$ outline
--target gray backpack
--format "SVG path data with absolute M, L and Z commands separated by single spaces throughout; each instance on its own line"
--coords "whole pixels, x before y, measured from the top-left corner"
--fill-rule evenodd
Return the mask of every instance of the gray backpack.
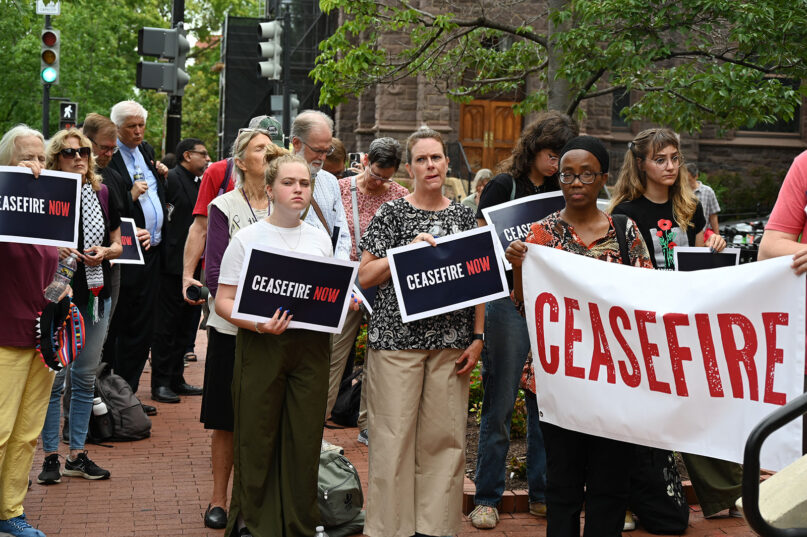
M 344 535 L 353 535 L 360 532 L 364 521 L 364 515 L 362 511 L 363 501 L 363 494 L 359 476 L 355 468 L 346 457 L 335 450 L 321 451 L 318 479 L 318 504 L 323 525 L 331 537 L 342 535 L 338 530 L 350 528 L 350 532 Z
M 103 440 L 114 441 L 132 441 L 144 439 L 150 437 L 151 421 L 144 411 L 140 402 L 132 391 L 130 386 L 122 377 L 110 372 L 108 368 L 103 368 L 96 378 L 96 393 L 103 400 L 107 407 L 111 424 L 111 435 Z

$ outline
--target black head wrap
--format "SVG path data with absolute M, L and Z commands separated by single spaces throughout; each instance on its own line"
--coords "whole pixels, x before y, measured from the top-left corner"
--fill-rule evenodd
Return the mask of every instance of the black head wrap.
M 607 173 L 609 166 L 609 155 L 603 143 L 597 138 L 592 136 L 582 135 L 571 139 L 562 149 L 560 153 L 561 160 L 564 154 L 575 149 L 583 149 L 593 154 L 600 164 L 602 172 Z

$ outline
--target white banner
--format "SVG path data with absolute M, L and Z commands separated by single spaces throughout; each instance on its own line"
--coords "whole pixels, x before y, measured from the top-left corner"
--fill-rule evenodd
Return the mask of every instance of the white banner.
M 523 269 L 524 292 L 541 420 L 569 429 L 633 443 L 741 462 L 748 434 L 765 416 L 803 392 L 805 357 L 805 278 L 794 276 L 789 257 L 724 268 L 691 272 L 658 271 L 624 266 L 531 244 Z M 769 437 L 761 451 L 761 467 L 777 471 L 800 456 L 802 427 L 800 418 Z

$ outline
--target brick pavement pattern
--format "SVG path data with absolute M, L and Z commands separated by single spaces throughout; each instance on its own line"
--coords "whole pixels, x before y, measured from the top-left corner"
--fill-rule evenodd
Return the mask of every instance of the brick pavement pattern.
M 64 476 L 61 484 L 46 486 L 36 484 L 36 477 L 41 470 L 43 455 L 39 445 L 30 476 L 34 482 L 25 500 L 25 510 L 30 522 L 51 537 L 172 537 L 176 536 L 223 537 L 223 531 L 204 528 L 203 517 L 212 486 L 209 435 L 199 421 L 201 397 L 183 397 L 180 404 L 161 404 L 150 400 L 150 369 L 147 364 L 137 396 L 145 403 L 157 406 L 160 413 L 152 418 L 152 436 L 148 439 L 136 442 L 112 443 L 107 447 L 88 445 L 89 455 L 98 465 L 111 471 L 110 480 L 94 481 Z M 494 530 L 477 530 L 465 519 L 459 537 L 539 537 L 545 535 L 546 521 L 523 512 L 501 514 L 501 521 Z M 689 528 L 685 535 L 689 537 L 725 536 L 748 537 L 755 535 L 741 519 L 704 520 L 698 506 L 692 506 Z M 325 439 L 344 448 L 346 457 L 356 466 L 366 490 L 368 468 L 367 447 L 358 442 L 356 428 L 325 429 Z M 185 372 L 187 383 L 202 385 L 207 337 L 200 331 L 195 345 L 199 361 L 190 363 Z M 639 530 L 624 534 L 633 537 L 648 537 L 649 533 Z M 473 494 L 473 483 L 466 478 L 466 493 Z M 60 444 L 61 455 L 67 454 L 67 445 Z

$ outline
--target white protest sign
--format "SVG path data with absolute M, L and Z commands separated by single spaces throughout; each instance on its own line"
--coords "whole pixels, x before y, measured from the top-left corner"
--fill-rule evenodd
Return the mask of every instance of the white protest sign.
M 794 276 L 789 257 L 699 272 L 657 271 L 609 263 L 555 249 L 530 244 L 523 270 L 526 316 L 530 334 L 541 420 L 569 429 L 633 443 L 741 462 L 747 435 L 764 417 L 803 392 L 805 360 L 805 278 Z M 777 471 L 800 456 L 802 420 L 796 420 L 773 434 L 761 448 L 762 467 Z

